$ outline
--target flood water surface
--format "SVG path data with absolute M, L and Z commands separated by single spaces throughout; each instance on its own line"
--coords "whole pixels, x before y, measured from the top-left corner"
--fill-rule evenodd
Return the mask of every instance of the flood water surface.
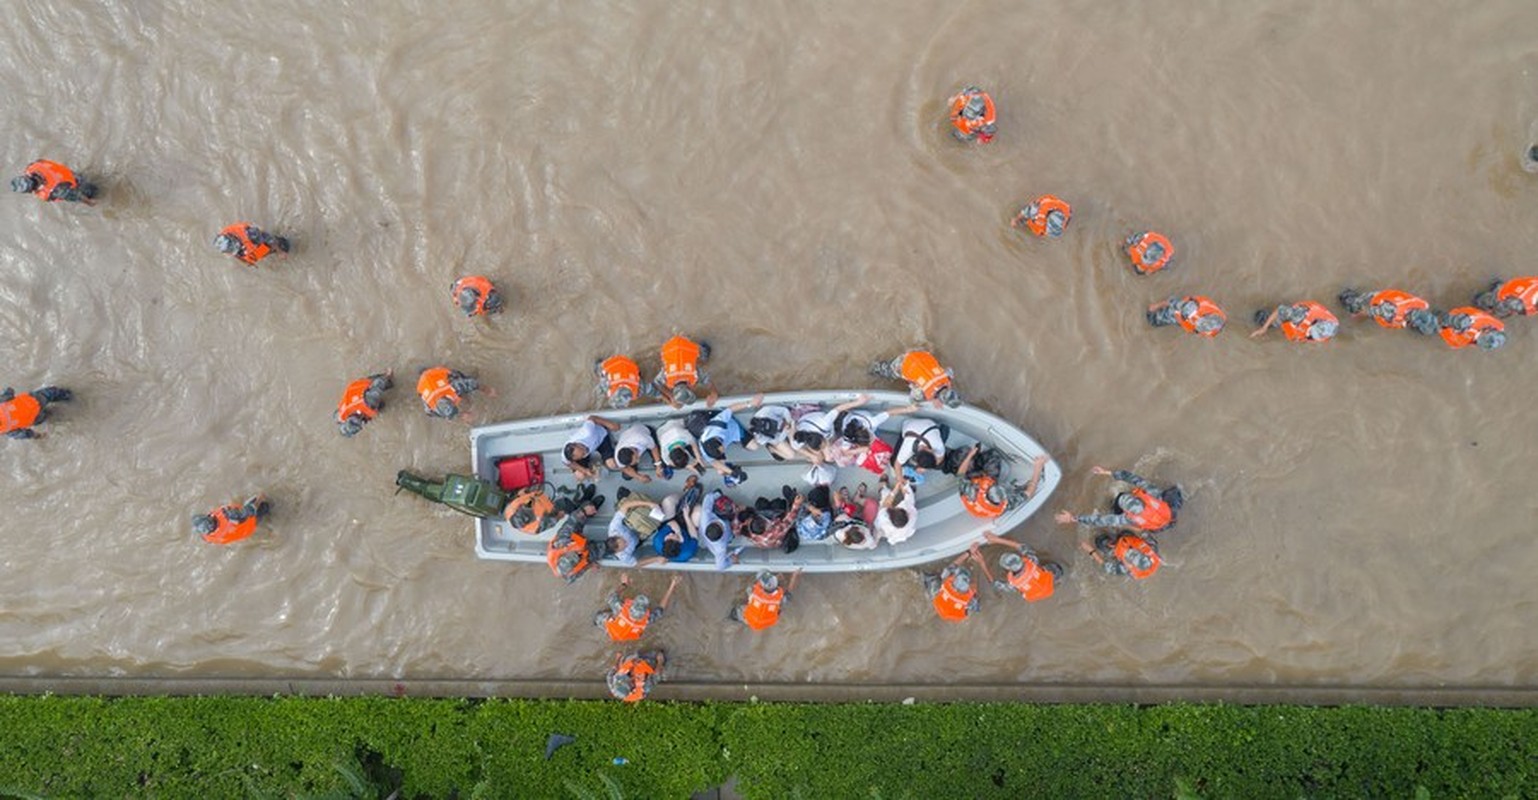
M 613 649 L 590 619 L 618 576 L 608 572 L 565 588 L 543 568 L 476 561 L 468 520 L 392 490 L 398 468 L 435 474 L 467 464 L 469 424 L 589 409 L 593 358 L 629 351 L 651 370 L 659 343 L 682 330 L 714 344 L 713 377 L 726 392 L 866 386 L 869 361 L 927 344 L 954 369 L 966 397 L 1029 430 L 1059 458 L 1067 477 L 1047 509 L 1087 510 L 1109 499 L 1097 463 L 1184 485 L 1189 499 L 1157 578 L 1136 584 L 1102 576 L 1075 547 L 1085 535 L 1040 515 L 1012 534 L 1069 566 L 1055 598 L 1032 606 L 985 592 L 981 612 L 962 626 L 936 620 L 912 571 L 807 578 L 774 631 L 754 636 L 723 621 L 746 579 L 690 575 L 653 633 L 678 678 L 709 681 L 1046 682 L 1529 686 L 1538 678 L 1532 440 L 1538 323 L 1514 319 L 1504 350 L 1466 352 L 1359 320 L 1322 348 L 1246 338 L 1251 311 L 1275 303 L 1392 286 L 1456 307 L 1497 277 L 1532 273 L 1538 184 L 1518 163 L 1538 111 L 1538 7 L 1530 3 L 920 3 L 277 3 L 14 1 L 0 10 L 1 143 L 12 171 L 40 156 L 67 162 L 105 189 L 94 209 L 8 196 L 0 206 L 0 343 L 11 353 L 0 381 L 23 390 L 54 382 L 78 392 L 36 442 L 4 442 L 0 484 L 0 673 L 599 679 Z M 410 390 L 418 369 L 442 362 L 479 376 L 496 394 L 473 397 L 468 422 L 426 419 Z M 207 546 L 190 535 L 189 515 L 264 489 L 277 507 L 259 536 L 233 547 Z M 401 379 L 386 412 L 355 440 L 341 440 L 330 417 L 348 380 L 391 367 Z M 1148 303 L 1188 292 L 1211 295 L 1229 310 L 1229 330 L 1212 342 L 1145 325 Z M 1000 136 L 982 148 L 952 142 L 943 125 L 945 97 L 974 82 L 998 101 Z M 213 234 L 239 218 L 292 237 L 293 255 L 249 270 L 211 248 Z M 1006 224 L 1020 204 L 1050 191 L 1075 205 L 1062 240 L 1030 241 Z M 448 301 L 450 282 L 468 272 L 489 274 L 509 296 L 508 314 L 469 322 Z M 1178 249 L 1173 268 L 1141 279 L 1124 267 L 1116 244 L 1143 227 L 1169 233 Z M 643 573 L 636 583 L 660 595 L 667 576 Z

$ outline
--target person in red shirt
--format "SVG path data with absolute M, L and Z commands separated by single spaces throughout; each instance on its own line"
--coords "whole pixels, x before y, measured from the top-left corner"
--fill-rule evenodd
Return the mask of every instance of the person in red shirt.
M 628 655 L 618 655 L 606 678 L 606 684 L 612 696 L 628 703 L 636 703 L 646 698 L 657 682 L 661 681 L 666 659 L 664 650 L 645 652 L 639 652 Z
M 948 116 L 953 129 L 952 133 L 958 140 L 966 142 L 989 143 L 996 134 L 996 111 L 993 99 L 979 87 L 967 86 L 959 93 L 951 97 L 948 102 L 949 109 Z
M 1128 576 L 1136 580 L 1143 580 L 1155 574 L 1162 565 L 1162 559 L 1158 552 L 1157 543 L 1152 536 L 1139 536 L 1129 531 L 1121 531 L 1113 535 L 1109 532 L 1098 534 L 1093 545 L 1081 541 L 1081 548 L 1098 562 L 1107 574 Z
M 346 387 L 342 398 L 339 402 L 335 418 L 342 436 L 351 437 L 360 432 L 366 424 L 375 418 L 384 406 L 384 392 L 393 387 L 393 371 L 386 371 L 355 380 Z
M 1259 337 L 1272 327 L 1279 327 L 1289 342 L 1323 343 L 1333 338 L 1339 330 L 1339 319 L 1321 304 L 1313 301 L 1301 301 L 1296 303 L 1279 305 L 1268 313 L 1265 309 L 1255 312 L 1255 319 L 1260 328 L 1251 333 L 1251 338 Z
M 939 573 L 920 573 L 925 590 L 937 615 L 943 620 L 949 622 L 962 622 L 977 610 L 979 604 L 976 589 L 972 584 L 971 573 L 963 564 L 969 559 L 976 556 L 975 549 L 960 555 Z
M 1525 276 L 1506 281 L 1496 280 L 1487 291 L 1479 294 L 1474 300 L 1475 306 L 1500 318 L 1508 317 L 1513 315 L 1528 316 L 1538 314 L 1538 276 Z

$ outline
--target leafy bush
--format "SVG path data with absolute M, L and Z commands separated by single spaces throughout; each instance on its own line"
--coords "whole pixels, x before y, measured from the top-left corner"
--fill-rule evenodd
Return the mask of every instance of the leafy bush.
M 747 798 L 1114 797 L 1538 797 L 1538 715 L 1528 710 L 1186 705 L 1155 706 L 968 704 L 918 705 L 696 704 L 365 698 L 329 699 L 222 697 L 110 699 L 0 696 L 0 797 L 343 798 L 398 796 L 404 798 L 683 798 L 736 776 L 738 789 Z M 576 737 L 547 760 L 544 747 L 551 732 Z

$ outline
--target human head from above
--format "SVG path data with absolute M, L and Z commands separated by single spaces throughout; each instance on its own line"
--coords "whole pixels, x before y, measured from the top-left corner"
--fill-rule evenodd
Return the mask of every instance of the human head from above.
M 679 384 L 671 389 L 675 402 L 681 405 L 688 405 L 693 403 L 698 399 L 697 396 L 691 387 L 685 384 Z
M 563 449 L 563 456 L 565 460 L 571 463 L 579 463 L 587 459 L 589 455 L 589 450 L 584 444 L 577 442 L 568 442 Z
M 870 430 L 862 419 L 851 416 L 846 419 L 842 429 L 842 434 L 845 440 L 857 446 L 866 446 L 870 444 L 872 439 L 872 434 Z
M 682 444 L 674 444 L 669 447 L 666 456 L 669 463 L 676 468 L 683 468 L 688 466 L 691 459 L 689 451 L 686 445 Z
M 1014 573 L 1018 572 L 1024 568 L 1024 558 L 1017 552 L 1006 552 L 1000 556 L 998 562 L 1001 569 L 1008 573 Z
M 818 450 L 822 449 L 825 443 L 825 439 L 823 435 L 815 431 L 807 430 L 796 431 L 793 437 L 794 441 L 803 448 L 814 450 Z
M 615 456 L 616 463 L 622 468 L 633 467 L 638 463 L 639 457 L 639 450 L 633 446 L 616 449 Z
M 895 528 L 902 528 L 906 527 L 909 521 L 909 512 L 905 509 L 893 507 L 888 509 L 886 513 L 890 522 Z
M 754 437 L 762 441 L 771 441 L 777 438 L 782 429 L 781 423 L 773 419 L 762 417 L 755 417 L 749 421 L 749 430 Z
M 952 582 L 956 591 L 965 592 L 970 589 L 971 573 L 966 567 L 958 567 L 952 576 Z
M 725 532 L 725 526 L 720 520 L 712 520 L 705 528 L 704 534 L 707 539 L 713 542 L 721 540 Z
M 363 428 L 364 423 L 361 417 L 357 415 L 351 415 L 339 424 L 340 433 L 345 437 L 352 437 L 359 433 Z
M 15 177 L 10 181 L 11 191 L 19 193 L 30 193 L 36 191 L 40 185 L 40 181 L 37 176 L 30 174 Z
M 510 524 L 518 528 L 523 528 L 535 522 L 536 516 L 534 510 L 526 504 L 514 510 L 509 519 Z
M 916 450 L 911 459 L 912 463 L 920 469 L 935 469 L 938 465 L 938 460 L 933 450 L 925 448 Z
M 1134 514 L 1138 514 L 1143 512 L 1145 508 L 1144 504 L 1138 497 L 1128 492 L 1124 492 L 1117 495 L 1115 502 L 1116 506 L 1125 513 Z
M 962 401 L 959 395 L 952 386 L 947 385 L 936 392 L 936 396 L 946 407 L 955 408 L 961 405 Z
M 1476 339 L 1476 345 L 1483 350 L 1493 350 L 1502 346 L 1506 341 L 1506 335 L 1503 331 L 1490 330 L 1479 335 Z
M 628 613 L 631 618 L 638 621 L 643 620 L 647 617 L 650 606 L 650 599 L 644 594 L 637 594 L 630 603 Z
M 214 238 L 213 243 L 216 248 L 224 253 L 233 255 L 239 253 L 241 249 L 241 243 L 235 236 L 225 233 L 221 233 Z
M 456 417 L 459 411 L 457 404 L 447 397 L 437 399 L 433 409 L 438 416 L 448 419 Z
M 611 408 L 622 408 L 626 407 L 632 403 L 634 399 L 633 391 L 628 387 L 619 387 L 612 392 L 609 397 L 608 403 Z
M 217 522 L 211 515 L 205 514 L 196 514 L 192 516 L 192 526 L 193 532 L 197 535 L 205 535 L 213 533 L 217 528 Z
M 713 460 L 721 460 L 725 458 L 725 445 L 723 440 L 719 438 L 713 438 L 702 441 L 700 444 L 702 452 L 709 458 Z
M 756 576 L 756 581 L 766 592 L 774 592 L 778 587 L 778 581 L 776 575 L 770 571 L 766 570 L 760 570 Z

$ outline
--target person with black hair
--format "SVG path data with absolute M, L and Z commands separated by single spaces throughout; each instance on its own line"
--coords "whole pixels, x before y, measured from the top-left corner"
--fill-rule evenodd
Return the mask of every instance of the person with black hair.
M 691 531 L 713 556 L 717 571 L 724 571 L 738 560 L 738 552 L 733 546 L 732 521 L 736 518 L 737 506 L 720 491 L 712 491 L 704 496 L 697 514 L 687 516 L 685 520 L 691 524 Z
M 828 449 L 838 435 L 838 419 L 844 412 L 858 408 L 870 400 L 869 396 L 861 393 L 851 400 L 825 411 L 814 408 L 805 410 L 796 418 L 792 440 L 802 456 L 817 466 L 830 459 Z
M 759 407 L 749 422 L 747 429 L 749 436 L 743 447 L 749 450 L 756 450 L 763 447 L 775 461 L 785 461 L 801 457 L 796 448 L 791 442 L 791 435 L 794 429 L 795 421 L 792 409 L 781 405 L 764 405 Z
M 657 439 L 663 460 L 663 478 L 671 477 L 674 471 L 688 469 L 698 476 L 704 472 L 699 464 L 697 441 L 683 419 L 671 419 L 663 422 L 657 429 Z
M 643 455 L 650 455 L 655 473 L 660 478 L 663 474 L 663 464 L 661 451 L 656 438 L 656 430 L 650 426 L 638 422 L 620 429 L 616 435 L 613 456 L 605 461 L 605 466 L 612 471 L 620 472 L 625 481 L 636 480 L 642 483 L 649 483 L 652 479 L 640 471 L 641 459 Z
M 696 458 L 702 464 L 708 465 L 724 478 L 728 487 L 737 485 L 747 478 L 745 471 L 726 460 L 727 447 L 743 443 L 746 435 L 741 425 L 734 416 L 735 412 L 756 408 L 762 405 L 763 395 L 759 394 L 750 400 L 737 403 L 722 409 L 692 412 L 685 419 L 685 423 L 696 440 Z
M 877 514 L 872 527 L 876 535 L 892 544 L 898 544 L 912 537 L 916 531 L 917 517 L 916 497 L 909 487 L 906 476 L 899 478 L 895 486 L 888 487 L 884 478 Z
M 619 424 L 595 415 L 590 415 L 562 447 L 562 463 L 569 468 L 578 482 L 583 482 L 596 480 L 604 464 L 614 456 L 614 442 L 611 434 L 621 429 Z

